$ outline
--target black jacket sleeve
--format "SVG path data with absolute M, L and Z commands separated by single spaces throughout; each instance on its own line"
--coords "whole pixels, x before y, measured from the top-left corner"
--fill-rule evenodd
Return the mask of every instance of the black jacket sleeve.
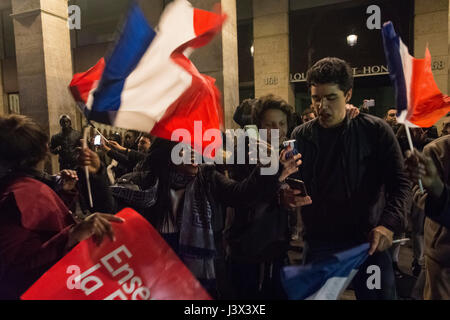
M 275 197 L 280 187 L 279 178 L 279 173 L 274 175 L 261 175 L 260 171 L 261 167 L 256 167 L 250 175 L 249 177 L 240 182 L 228 178 L 224 175 L 216 170 L 212 171 L 213 184 L 212 182 L 213 190 L 213 195 L 225 205 L 234 207 L 237 206 L 241 206 L 244 204 L 248 205 L 256 202 L 262 199 Z
M 133 163 L 137 163 L 140 161 L 144 160 L 146 156 L 146 154 L 135 150 L 129 149 L 128 152 L 128 160 Z
M 379 165 L 382 169 L 383 179 L 385 184 L 387 197 L 385 206 L 380 218 L 379 224 L 389 229 L 395 233 L 403 232 L 406 225 L 406 204 L 411 192 L 411 185 L 406 173 L 404 166 L 404 162 L 400 147 L 392 130 L 387 123 L 380 122 L 379 132 L 378 134 L 379 138 L 378 143 Z
M 112 159 L 113 159 L 122 164 L 128 165 L 129 160 L 127 155 L 118 151 L 112 149 L 106 153 Z
M 88 191 L 84 169 L 80 168 L 78 171 L 79 182 L 78 183 L 78 188 L 83 200 L 82 203 L 83 209 L 87 210 L 93 213 L 96 212 L 109 213 L 113 214 L 116 213 L 116 205 L 113 197 L 109 189 L 109 181 L 106 173 L 106 169 L 103 165 L 99 172 L 94 175 L 90 175 L 90 183 L 92 195 L 93 203 L 93 208 L 90 208 Z
M 59 151 L 56 150 L 57 147 L 61 145 L 60 144 L 56 135 L 55 135 L 51 137 L 51 139 L 49 147 L 51 153 L 57 155 L 59 154 Z

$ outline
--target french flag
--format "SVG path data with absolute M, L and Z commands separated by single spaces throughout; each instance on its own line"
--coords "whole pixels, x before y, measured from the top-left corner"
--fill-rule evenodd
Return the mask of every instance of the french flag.
M 357 273 L 360 266 L 364 263 L 368 256 L 369 247 L 369 243 L 365 243 L 361 245 L 342 252 L 337 253 L 315 263 L 302 266 L 292 266 L 284 267 L 281 274 L 283 286 L 287 295 L 290 300 L 337 300 L 351 282 L 354 277 Z
M 161 17 L 157 31 L 151 28 L 138 4 L 133 2 L 127 16 L 126 22 L 112 54 L 106 61 L 102 58 L 95 66 L 86 72 L 75 75 L 70 85 L 70 89 L 79 106 L 81 106 L 88 119 L 118 127 L 146 132 L 159 137 L 170 140 L 174 129 L 186 129 L 192 136 L 200 130 L 197 124 L 201 121 L 201 134 L 210 129 L 220 129 L 222 125 L 222 113 L 220 93 L 215 85 L 215 79 L 200 73 L 188 58 L 193 50 L 207 44 L 220 30 L 227 16 L 193 8 L 187 0 L 176 0 L 168 4 Z
M 431 66 L 431 55 L 427 47 L 424 59 L 416 59 L 409 54 L 407 47 L 396 33 L 392 22 L 387 22 L 383 25 L 382 32 L 385 54 L 388 65 L 391 80 L 395 88 L 397 108 L 397 121 L 400 123 L 406 123 L 411 127 L 430 127 L 450 111 L 450 97 L 442 94 L 438 88 L 433 77 Z

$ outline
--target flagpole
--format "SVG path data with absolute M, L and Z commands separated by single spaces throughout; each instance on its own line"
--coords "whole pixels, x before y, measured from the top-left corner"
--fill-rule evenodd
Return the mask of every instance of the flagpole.
M 409 145 L 410 149 L 412 153 L 414 152 L 414 148 L 410 132 L 409 128 L 408 121 L 405 121 L 404 126 L 405 124 L 405 129 Z M 422 181 L 419 177 L 418 182 L 420 189 L 421 193 L 424 193 L 423 184 L 422 186 Z
M 392 244 L 402 243 L 410 240 L 410 238 L 403 238 L 401 239 L 393 240 Z
M 89 173 L 88 166 L 84 166 L 86 179 L 88 194 L 90 207 L 92 210 L 93 206 L 93 202 L 91 188 L 90 181 L 90 177 Z M 84 129 L 83 138 L 83 149 L 84 149 L 88 148 L 87 141 L 87 136 L 89 127 L 85 127 Z

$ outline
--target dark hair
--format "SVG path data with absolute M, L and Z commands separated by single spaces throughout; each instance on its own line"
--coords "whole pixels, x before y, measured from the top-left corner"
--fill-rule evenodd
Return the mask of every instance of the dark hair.
M 251 125 L 255 124 L 255 108 L 258 102 L 258 99 L 246 99 L 237 107 L 233 116 L 233 120 L 242 128 L 243 128 L 247 125 Z
M 261 128 L 262 119 L 266 111 L 272 109 L 276 109 L 281 111 L 286 114 L 288 127 L 288 132 L 293 126 L 294 119 L 293 115 L 294 111 L 293 107 L 280 97 L 271 94 L 261 97 L 260 97 L 255 109 L 255 117 L 256 125 Z
M 321 84 L 333 83 L 338 85 L 340 90 L 341 90 L 346 94 L 349 90 L 353 88 L 353 76 L 352 71 L 348 63 L 345 61 L 335 57 L 328 57 L 318 61 L 308 70 L 307 75 L 307 82 L 308 88 Z
M 448 126 L 449 128 L 450 126 L 450 121 L 449 121 L 445 123 L 444 124 L 442 130 L 441 135 L 444 135 L 444 133 Z
M 397 109 L 393 107 L 392 108 L 388 108 L 385 113 L 385 118 L 388 116 L 389 112 L 389 111 L 394 110 L 397 112 Z
M 109 140 L 115 141 L 120 145 L 122 145 L 122 136 L 117 132 L 113 132 L 115 133 L 111 133 L 109 137 Z
M 151 142 L 153 138 L 153 136 L 151 134 L 147 133 L 143 133 L 140 138 L 146 138 L 150 140 Z
M 11 115 L 7 116 L 0 116 L 0 162 L 4 165 L 9 166 L 12 170 L 17 171 L 28 170 L 32 168 L 46 157 L 48 148 L 47 145 L 49 138 L 46 132 L 37 124 L 31 119 L 25 116 L 17 115 Z

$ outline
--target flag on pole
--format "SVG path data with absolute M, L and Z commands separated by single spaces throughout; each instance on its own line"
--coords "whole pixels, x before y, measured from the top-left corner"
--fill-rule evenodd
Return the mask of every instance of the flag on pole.
M 400 123 L 405 123 L 412 127 L 430 127 L 450 111 L 450 97 L 442 94 L 438 88 L 432 74 L 431 63 L 431 55 L 427 46 L 425 51 L 425 55 L 424 59 L 416 59 L 409 54 L 407 47 L 396 33 L 392 22 L 387 22 L 383 25 L 382 32 L 385 54 L 390 74 L 391 80 L 395 88 L 397 108 L 397 121 Z
M 342 293 L 348 286 L 353 278 L 357 273 L 360 266 L 368 258 L 369 242 L 359 246 L 330 256 L 315 263 L 302 266 L 292 266 L 284 267 L 282 271 L 282 282 L 289 299 L 294 300 L 337 300 Z
M 215 79 L 200 73 L 188 58 L 193 49 L 206 45 L 220 30 L 226 16 L 193 8 L 187 0 L 175 0 L 167 6 L 160 19 L 157 31 L 151 28 L 138 4 L 133 2 L 121 34 L 111 55 L 106 61 L 102 59 L 87 72 L 75 75 L 70 85 L 75 100 L 84 107 L 88 119 L 118 127 L 148 132 L 156 136 L 170 140 L 173 131 L 177 129 L 185 129 L 194 137 L 194 121 L 201 121 L 201 134 L 210 129 L 220 129 L 222 124 L 222 110 L 220 104 L 220 94 L 215 85 Z

